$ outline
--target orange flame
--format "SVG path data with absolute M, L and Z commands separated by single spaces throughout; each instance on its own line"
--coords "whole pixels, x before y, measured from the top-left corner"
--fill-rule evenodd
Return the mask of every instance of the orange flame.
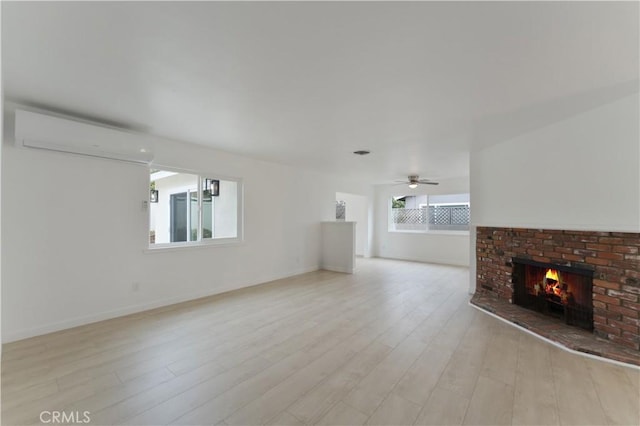
M 548 269 L 545 276 L 546 279 L 551 279 L 560 282 L 558 273 L 556 270 Z

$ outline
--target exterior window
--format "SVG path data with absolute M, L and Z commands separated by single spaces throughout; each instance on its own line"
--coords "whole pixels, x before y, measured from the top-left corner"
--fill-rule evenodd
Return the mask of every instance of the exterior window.
M 346 217 L 346 202 L 341 200 L 340 201 L 336 201 L 336 220 L 339 221 L 344 221 Z
M 239 239 L 240 233 L 239 227 L 241 185 L 238 181 L 227 179 L 219 179 L 208 176 L 163 170 L 150 170 L 150 202 L 149 241 L 151 246 L 203 244 L 214 240 Z
M 470 201 L 469 194 L 449 194 L 445 195 L 404 195 L 391 197 L 390 204 L 389 231 L 425 232 L 434 230 L 455 231 L 468 231 L 470 220 Z

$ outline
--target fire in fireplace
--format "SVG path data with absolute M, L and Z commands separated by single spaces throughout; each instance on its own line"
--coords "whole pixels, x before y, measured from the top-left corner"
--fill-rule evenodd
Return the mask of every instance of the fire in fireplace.
M 560 303 L 564 306 L 574 302 L 573 292 L 569 290 L 567 282 L 560 282 L 560 275 L 558 271 L 554 269 L 548 269 L 542 282 L 534 284 L 534 292 L 536 296 L 540 296 L 544 287 L 544 297 L 556 303 Z
M 514 303 L 519 305 L 559 319 L 570 325 L 574 325 L 589 330 L 593 330 L 593 313 L 592 292 L 593 270 L 585 268 L 579 268 L 562 265 L 545 264 L 527 259 L 513 258 L 513 265 Z

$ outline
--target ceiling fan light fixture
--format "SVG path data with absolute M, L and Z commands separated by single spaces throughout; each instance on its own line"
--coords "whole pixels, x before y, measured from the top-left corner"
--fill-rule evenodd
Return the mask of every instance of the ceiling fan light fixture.
M 422 184 L 427 185 L 437 185 L 440 183 L 426 179 L 421 179 L 420 180 L 419 175 L 409 175 L 406 180 L 400 181 L 396 181 L 397 184 L 404 184 L 408 185 L 410 189 L 414 189 L 418 187 L 418 186 Z

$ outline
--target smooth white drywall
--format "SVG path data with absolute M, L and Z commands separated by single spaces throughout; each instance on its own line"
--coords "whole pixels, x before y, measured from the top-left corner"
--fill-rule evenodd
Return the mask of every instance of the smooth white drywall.
M 322 223 L 322 249 L 321 262 L 322 268 L 327 270 L 346 273 L 353 273 L 355 269 L 355 264 L 356 226 L 356 222 L 342 221 L 331 221 Z
M 389 204 L 392 196 L 409 195 L 437 195 L 469 192 L 469 182 L 467 178 L 442 180 L 438 186 L 420 185 L 414 190 L 402 185 L 380 185 L 375 188 L 375 214 L 376 218 L 375 235 L 375 255 L 380 257 L 465 266 L 469 266 L 469 232 L 453 232 L 435 231 L 426 233 L 410 232 L 388 232 L 389 214 Z M 473 210 L 473 203 L 470 208 Z
M 2 225 L 1 227 L 2 220 L 1 216 L 2 208 L 2 157 L 3 145 L 0 141 L 0 260 L 2 256 Z M 0 78 L 0 135 L 4 134 L 4 90 L 3 79 Z M 2 312 L 2 266 L 0 261 L 0 363 L 2 359 Z M 2 7 L 0 7 L 0 23 L 2 20 Z M 2 69 L 2 59 L 0 54 L 0 69 Z M 0 387 L 0 402 L 1 400 L 1 385 Z
M 640 123 L 639 96 L 635 94 L 484 149 L 471 152 L 471 219 L 473 226 L 491 226 L 606 231 L 638 232 L 640 228 Z M 475 290 L 475 259 L 473 259 L 470 276 L 470 292 Z M 469 251 L 475 256 L 475 238 Z
M 20 149 L 13 146 L 13 111 L 6 109 L 2 164 L 2 283 L 2 325 L 5 342 L 167 304 L 226 291 L 316 269 L 320 266 L 321 222 L 335 219 L 335 193 L 341 191 L 372 196 L 372 187 L 364 183 L 293 167 L 259 161 L 194 145 L 161 139 L 155 139 L 155 168 L 170 167 L 242 178 L 244 183 L 244 242 L 233 245 L 148 251 L 148 212 L 142 205 L 149 195 L 149 171 L 147 167 L 127 163 L 31 149 Z
M 476 152 L 471 153 L 471 190 L 472 220 L 475 225 L 585 230 L 622 231 L 637 232 L 640 228 L 640 144 L 638 94 L 636 94 Z
M 339 192 L 336 195 L 336 201 L 345 201 L 346 205 L 346 211 L 345 220 L 355 222 L 356 224 L 356 255 L 361 256 L 370 257 L 369 226 L 370 226 L 369 217 L 369 200 L 364 196 Z

